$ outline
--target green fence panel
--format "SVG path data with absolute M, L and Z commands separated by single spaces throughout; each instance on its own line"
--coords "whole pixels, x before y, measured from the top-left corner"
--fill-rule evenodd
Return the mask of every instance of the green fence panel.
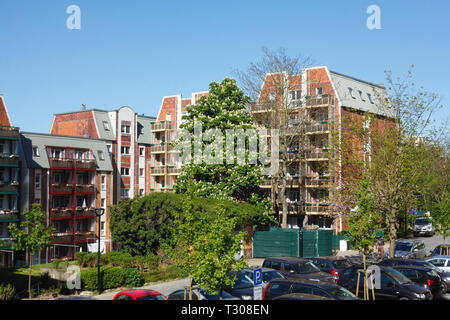
M 332 245 L 333 231 L 331 230 L 318 230 L 318 256 L 331 256 L 333 253 L 332 249 Z
M 300 257 L 299 233 L 299 229 L 290 229 L 272 228 L 268 231 L 255 231 L 253 238 L 253 258 L 276 257 L 284 256 L 295 257 Z
M 300 233 L 301 245 L 301 257 L 308 258 L 312 257 L 316 257 L 318 254 L 318 230 L 312 230 L 302 229 Z

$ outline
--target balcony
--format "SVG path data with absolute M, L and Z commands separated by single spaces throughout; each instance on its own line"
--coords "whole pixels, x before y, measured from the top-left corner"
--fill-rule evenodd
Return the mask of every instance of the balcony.
M 79 169 L 87 169 L 92 170 L 96 169 L 96 165 L 95 160 L 89 160 L 85 161 L 81 160 L 76 160 L 75 163 L 76 168 Z
M 50 164 L 50 165 L 53 169 L 57 168 L 66 169 L 72 169 L 74 166 L 74 161 L 70 159 L 66 159 L 62 160 L 62 159 L 49 158 Z
M 77 208 L 76 211 L 76 217 L 93 218 L 95 217 L 95 209 L 93 208 L 84 208 L 86 209 L 81 208 Z
M 152 131 L 154 132 L 158 131 L 171 130 L 173 127 L 172 122 L 168 121 L 169 122 L 165 122 L 161 121 L 160 123 L 153 123 L 152 126 Z
M 181 172 L 181 168 L 170 167 L 169 165 L 167 172 L 170 175 L 179 175 Z
M 16 127 L 0 126 L 0 139 L 18 139 L 19 135 L 19 128 Z
M 17 210 L 7 211 L 5 211 L 10 209 L 3 209 L 4 213 L 0 213 L 0 222 L 18 222 L 19 220 L 19 216 Z
M 327 214 L 329 213 L 328 208 L 328 203 L 324 203 L 322 204 L 306 204 L 304 207 L 305 213 L 308 214 L 312 215 L 317 214 Z
M 163 175 L 165 174 L 165 170 L 164 165 L 161 169 L 161 167 L 151 167 L 151 173 L 149 174 L 154 175 Z
M 73 238 L 73 236 L 72 232 L 57 232 L 59 233 L 54 233 L 52 236 L 52 241 L 53 243 L 72 242 Z
M 79 193 L 94 193 L 95 191 L 95 185 L 91 184 L 76 184 L 76 192 Z
M 309 152 L 305 152 L 305 159 L 308 161 L 313 161 L 328 160 L 329 157 L 328 152 L 329 151 L 311 151 Z
M 335 104 L 335 101 L 334 96 L 328 95 L 320 95 L 322 96 L 310 97 L 306 97 L 306 107 L 327 107 L 331 105 L 331 106 Z
M 63 207 L 59 207 L 61 208 L 54 208 L 50 209 L 52 219 L 53 218 L 72 218 L 72 215 L 74 210 L 71 208 Z
M 5 182 L 0 182 L 0 194 L 7 194 L 18 195 L 18 182 L 14 182 L 7 184 L 3 183 Z
M 155 145 L 151 147 L 151 153 L 165 153 L 167 149 L 165 143 L 160 143 L 159 145 Z
M 329 187 L 330 183 L 330 179 L 328 178 L 317 178 L 305 177 L 304 179 L 304 183 L 305 187 L 317 188 L 320 187 L 326 188 Z
M 96 233 L 92 231 L 87 231 L 85 232 L 76 232 L 75 237 L 76 241 L 87 241 L 89 240 L 96 241 L 97 237 L 96 238 Z
M 17 154 L 1 154 L 0 157 L 0 166 L 3 167 L 18 167 L 19 165 L 19 155 Z
M 250 112 L 253 113 L 263 113 L 271 111 L 273 108 L 273 107 L 267 104 L 255 104 L 250 107 Z
M 321 123 L 319 124 L 309 125 L 305 127 L 305 133 L 307 134 L 324 133 L 328 133 L 329 131 L 329 124 L 327 123 Z
M 52 191 L 55 193 L 72 193 L 73 191 L 73 186 L 72 184 L 60 183 L 53 183 L 52 186 Z

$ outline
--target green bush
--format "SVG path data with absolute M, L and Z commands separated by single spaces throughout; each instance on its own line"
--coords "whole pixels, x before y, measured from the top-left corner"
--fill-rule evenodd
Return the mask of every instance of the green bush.
M 142 274 L 138 269 L 134 268 L 130 268 L 125 271 L 125 285 L 131 287 L 139 287 L 143 285 L 144 283 L 144 278 Z
M 12 285 L 8 283 L 9 284 L 0 284 L 0 300 L 11 300 L 14 298 L 15 294 L 15 289 Z
M 116 288 L 123 285 L 125 276 L 123 271 L 121 267 L 115 267 L 105 266 L 101 268 L 101 290 Z M 81 271 L 81 283 L 84 290 L 94 291 L 98 289 L 98 276 L 97 269 L 88 269 Z

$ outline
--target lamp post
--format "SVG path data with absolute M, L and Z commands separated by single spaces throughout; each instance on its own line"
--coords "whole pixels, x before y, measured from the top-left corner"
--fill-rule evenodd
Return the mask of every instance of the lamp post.
M 102 293 L 101 292 L 101 284 L 100 265 L 100 248 L 101 224 L 100 218 L 104 213 L 105 209 L 103 208 L 96 208 L 95 210 L 95 214 L 97 218 L 98 216 L 98 261 L 97 265 L 98 273 L 98 294 Z

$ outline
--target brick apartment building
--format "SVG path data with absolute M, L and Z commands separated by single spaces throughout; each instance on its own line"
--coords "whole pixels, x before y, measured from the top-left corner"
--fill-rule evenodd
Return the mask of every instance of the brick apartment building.
M 19 158 L 18 145 L 19 129 L 12 126 L 11 122 L 4 98 L 0 94 L 0 267 L 6 267 L 13 266 L 14 262 L 14 252 L 11 247 L 11 240 L 8 227 L 10 223 L 19 223 Z
M 33 263 L 41 263 L 49 261 L 55 258 L 73 257 L 74 253 L 81 250 L 87 251 L 88 245 L 97 242 L 97 220 L 94 209 L 100 207 L 106 209 L 100 221 L 101 226 L 100 243 L 108 251 L 111 247 L 111 237 L 109 231 L 109 210 L 108 206 L 113 204 L 113 165 L 107 146 L 107 142 L 103 140 L 90 138 L 22 132 L 20 136 L 21 176 L 20 183 L 21 205 L 22 210 L 30 209 L 33 203 L 40 203 L 43 211 L 47 213 L 47 219 L 48 225 L 53 227 L 52 247 L 34 256 Z
M 342 174 L 340 156 L 338 152 L 329 152 L 330 143 L 332 139 L 332 127 L 338 132 L 338 145 L 341 141 L 342 130 L 347 130 L 344 119 L 351 119 L 352 122 L 363 121 L 366 112 L 374 116 L 372 123 L 367 124 L 371 127 L 380 127 L 386 122 L 392 123 L 393 114 L 377 105 L 376 96 L 381 96 L 387 93 L 384 85 L 378 85 L 331 71 L 325 66 L 304 69 L 301 74 L 288 77 L 284 74 L 267 74 L 261 90 L 260 98 L 277 101 L 277 95 L 275 87 L 276 78 L 283 77 L 288 78 L 286 86 L 288 101 L 288 115 L 287 132 L 295 137 L 288 146 L 287 175 L 287 184 L 288 224 L 290 228 L 325 229 L 333 229 L 339 232 L 345 230 L 345 222 L 339 213 L 333 212 L 328 208 L 331 185 L 335 184 L 339 185 L 345 178 Z M 260 101 L 251 106 L 251 112 L 257 125 L 262 127 L 268 118 L 272 117 L 276 108 L 281 108 L 278 103 L 268 104 Z M 267 178 L 261 187 L 270 195 L 271 185 L 271 180 Z M 302 120 L 301 134 L 297 131 Z

